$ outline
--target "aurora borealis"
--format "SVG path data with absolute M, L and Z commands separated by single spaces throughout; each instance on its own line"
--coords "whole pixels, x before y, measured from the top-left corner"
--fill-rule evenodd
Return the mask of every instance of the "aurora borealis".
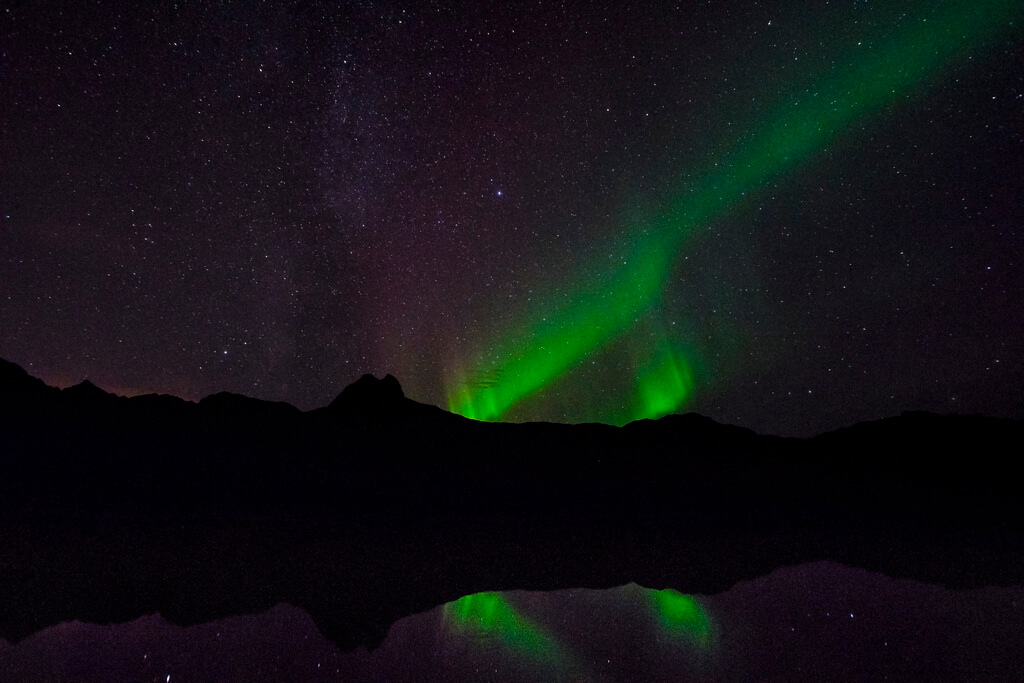
M 69 624 L 42 633 L 31 646 L 7 649 L 0 641 L 0 671 L 5 653 L 10 658 L 8 672 L 26 673 L 25 661 L 34 654 L 47 664 L 41 671 L 74 674 L 76 658 L 92 656 L 102 659 L 108 678 L 127 680 L 171 676 L 171 680 L 214 674 L 254 681 L 366 681 L 441 680 L 589 681 L 804 680 L 955 679 L 959 680 L 1014 679 L 1020 673 L 1021 591 L 1020 587 L 955 591 L 822 563 L 781 570 L 723 593 L 696 600 L 719 631 L 714 647 L 702 652 L 684 635 L 664 628 L 644 597 L 652 592 L 633 584 L 606 591 L 570 590 L 531 594 L 522 590 L 490 597 L 554 626 L 552 638 L 571 655 L 570 661 L 536 657 L 506 644 L 499 632 L 453 626 L 454 602 L 398 621 L 379 649 L 340 652 L 318 632 L 309 617 L 297 608 L 281 605 L 264 614 L 185 628 L 172 627 L 155 615 L 117 626 Z
M 1024 44 L 1020 4 L 1001 0 L 905 3 L 858 1 L 835 3 L 609 3 L 590 6 L 457 3 L 196 4 L 140 9 L 123 4 L 9 7 L 0 18 L 0 237 L 0 354 L 56 385 L 89 379 L 118 393 L 166 392 L 192 399 L 225 390 L 313 409 L 364 373 L 395 374 L 409 397 L 480 419 L 624 422 L 688 410 L 765 432 L 806 435 L 911 409 L 1021 417 L 1022 339 L 1021 224 L 1024 169 Z
M 473 640 L 484 638 L 495 638 L 508 650 L 516 655 L 526 657 L 550 668 L 565 666 L 567 656 L 558 642 L 514 607 L 505 595 L 495 592 L 467 595 L 454 602 L 446 604 L 444 612 L 450 628 L 456 635 Z
M 757 118 L 764 117 L 745 139 L 730 140 L 719 161 L 687 184 L 680 196 L 672 198 L 663 213 L 640 227 L 630 226 L 612 253 L 622 255 L 607 275 L 597 275 L 597 286 L 573 297 L 563 308 L 508 345 L 511 350 L 498 354 L 498 366 L 474 374 L 496 378 L 482 386 L 464 381 L 448 405 L 455 413 L 486 420 L 501 419 L 515 404 L 547 386 L 578 363 L 660 307 L 660 295 L 668 283 L 676 253 L 688 237 L 773 180 L 827 148 L 831 140 L 856 123 L 862 123 L 889 102 L 912 96 L 911 89 L 932 78 L 955 57 L 963 58 L 1011 28 L 1022 12 L 1017 2 L 986 3 L 952 3 L 924 16 L 911 16 L 900 29 L 882 37 L 864 54 L 854 54 L 847 64 L 829 67 L 820 78 L 782 96 Z M 602 415 L 602 421 L 618 422 L 662 416 L 682 408 L 693 390 L 692 372 L 685 355 L 664 347 L 674 342 L 664 339 L 654 352 L 657 357 L 636 368 L 638 392 L 634 410 L 628 416 Z
M 406 397 L 481 421 L 626 422 L 688 411 L 765 434 L 809 436 L 914 410 L 1024 419 L 1024 4 L 1019 0 L 629 0 L 567 1 L 357 0 L 296 2 L 64 0 L 4 3 L 0 17 L 0 356 L 55 387 L 88 380 L 115 394 L 167 393 L 196 401 L 221 391 L 320 409 L 365 373 L 396 376 Z M 429 439 L 393 420 L 376 423 L 344 405 L 288 420 L 296 430 L 277 439 L 253 403 L 221 396 L 242 418 L 207 450 L 227 465 L 171 449 L 154 472 L 176 472 L 180 455 L 210 477 L 202 493 L 242 502 L 267 479 L 281 501 L 340 500 L 336 528 L 309 514 L 309 526 L 195 534 L 169 520 L 165 537 L 102 517 L 96 528 L 155 552 L 143 572 L 139 553 L 103 554 L 48 518 L 7 545 L 27 561 L 7 572 L 33 589 L 10 592 L 43 613 L 69 597 L 47 585 L 95 588 L 89 573 L 122 587 L 134 614 L 157 610 L 142 588 L 202 615 L 234 613 L 235 604 L 269 607 L 290 580 L 310 599 L 263 614 L 173 630 L 156 615 L 123 627 L 63 623 L 15 645 L 0 641 L 0 665 L 73 679 L 79 670 L 119 679 L 410 680 L 433 678 L 546 680 L 826 680 L 899 678 L 970 680 L 980 661 L 996 679 L 1020 678 L 1021 588 L 953 591 L 827 563 L 779 568 L 760 563 L 729 589 L 718 573 L 731 557 L 797 558 L 778 520 L 805 519 L 827 539 L 829 520 L 793 507 L 791 490 L 829 511 L 844 504 L 819 478 L 790 475 L 760 499 L 746 452 L 719 482 L 686 456 L 720 447 L 701 417 L 626 428 L 482 425 L 411 406 L 408 424 L 439 420 Z M 341 652 L 299 608 L 360 635 L 385 636 L 348 606 L 421 616 L 395 623 L 377 652 Z M 888 550 L 911 528 L 879 506 L 868 532 L 806 546 L 843 557 L 842 541 Z M 110 420 L 111 444 L 177 444 L 183 410 L 169 414 L 166 433 Z M 940 567 L 956 552 L 966 574 L 985 538 L 965 538 L 920 560 Z M 555 597 L 531 593 L 546 577 L 577 565 L 589 573 Z M 939 545 L 956 536 L 939 527 L 975 499 L 942 495 L 934 531 Z M 68 468 L 68 492 L 109 475 L 82 457 Z M 222 420 L 216 402 L 186 408 L 204 416 L 189 438 Z M 552 435 L 549 451 L 517 446 L 516 431 Z M 591 459 L 591 444 L 623 440 L 614 462 Z M 323 449 L 298 449 L 312 423 L 323 424 Z M 34 515 L 37 495 L 15 477 L 7 481 Z M 284 571 L 260 570 L 253 561 L 280 549 Z M 46 459 L 19 437 L 28 472 Z M 192 569 L 208 569 L 213 589 L 198 591 Z M 478 501 L 494 505 L 493 521 L 467 512 Z M 446 519 L 420 514 L 417 491 Z M 885 488 L 902 505 L 903 488 L 887 473 Z M 650 552 L 650 574 L 627 575 Z M 186 586 L 179 601 L 158 582 Z M 250 452 L 275 466 L 248 468 Z M 214 476 L 239 475 L 227 492 Z M 694 553 L 694 538 L 721 554 Z M 137 476 L 161 492 L 165 478 Z M 677 579 L 700 575 L 711 589 Z M 9 667 L 0 679 L 30 679 Z
M 593 680 L 598 677 L 593 670 L 593 653 L 574 651 L 573 642 L 587 639 L 579 634 L 556 633 L 567 629 L 565 622 L 546 625 L 540 621 L 552 613 L 530 615 L 530 605 L 521 605 L 525 596 L 516 592 L 486 592 L 466 596 L 443 606 L 441 630 L 446 642 L 438 651 L 458 650 L 464 647 L 474 651 L 466 654 L 466 661 L 483 661 L 496 659 L 491 652 L 496 645 L 501 651 L 500 655 L 510 657 L 520 665 L 534 669 L 529 679 L 562 680 Z M 693 663 L 698 663 L 714 651 L 714 625 L 710 615 L 698 599 L 670 589 L 655 590 L 632 584 L 603 594 L 595 590 L 580 601 L 602 605 L 636 633 L 650 633 L 669 650 Z M 528 678 L 520 671 L 514 678 Z

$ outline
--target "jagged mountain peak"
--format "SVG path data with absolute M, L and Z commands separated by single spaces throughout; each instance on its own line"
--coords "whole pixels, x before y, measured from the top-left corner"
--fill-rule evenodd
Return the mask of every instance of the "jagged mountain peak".
M 101 400 L 113 396 L 102 389 L 86 378 L 82 382 L 62 390 L 62 395 L 78 400 Z
M 393 375 L 387 374 L 381 380 L 370 374 L 363 374 L 357 381 L 346 387 L 330 405 L 330 409 L 362 410 L 374 408 L 396 407 L 406 399 L 399 381 Z

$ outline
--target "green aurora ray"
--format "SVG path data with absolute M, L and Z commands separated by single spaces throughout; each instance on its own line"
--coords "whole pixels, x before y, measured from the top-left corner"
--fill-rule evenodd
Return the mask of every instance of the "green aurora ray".
M 760 122 L 750 134 L 730 141 L 704 171 L 682 185 L 677 196 L 632 225 L 610 252 L 623 255 L 610 270 L 597 268 L 593 277 L 559 305 L 541 306 L 544 313 L 491 346 L 485 360 L 455 378 L 448 391 L 449 411 L 478 420 L 499 420 L 515 405 L 541 391 L 586 359 L 645 322 L 659 309 L 677 257 L 689 236 L 726 215 L 753 194 L 824 152 L 839 136 L 885 112 L 886 107 L 917 95 L 938 81 L 952 67 L 993 44 L 1003 35 L 1017 30 L 1024 6 L 1019 0 L 958 0 L 950 2 L 909 4 L 919 13 L 865 44 L 870 45 L 844 63 L 822 71 L 811 85 L 794 83 L 761 112 Z M 663 332 L 646 362 L 637 364 L 633 402 L 625 411 L 616 408 L 606 421 L 616 423 L 674 413 L 693 395 L 698 359 Z
M 570 673 L 581 673 L 576 657 L 551 634 L 513 605 L 503 592 L 482 592 L 469 595 L 444 605 L 442 615 L 445 626 L 454 634 L 479 642 L 486 648 L 492 641 L 500 644 L 505 651 L 541 667 L 555 679 L 562 680 Z M 711 655 L 715 645 L 715 625 L 710 615 L 695 598 L 672 589 L 656 590 L 632 584 L 624 588 L 627 601 L 637 606 L 652 617 L 652 625 L 671 642 L 687 646 L 692 655 Z
M 712 620 L 707 612 L 696 599 L 689 595 L 682 594 L 672 589 L 655 590 L 647 589 L 647 594 L 659 624 L 665 633 L 671 636 L 681 638 L 691 645 L 703 652 L 709 652 L 714 644 L 714 632 Z
M 522 614 L 499 592 L 483 592 L 465 596 L 444 606 L 444 617 L 455 632 L 471 636 L 485 636 L 495 638 L 508 651 L 553 668 L 564 668 L 569 659 L 559 644 L 538 625 Z

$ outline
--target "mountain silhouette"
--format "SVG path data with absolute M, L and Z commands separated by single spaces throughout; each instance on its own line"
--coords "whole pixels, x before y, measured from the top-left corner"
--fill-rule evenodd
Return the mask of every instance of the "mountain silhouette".
M 954 587 L 1024 584 L 1024 520 L 1018 471 L 1024 425 L 1018 420 L 912 412 L 806 439 L 766 436 L 690 413 L 618 426 L 480 423 L 406 398 L 397 378 L 363 376 L 324 408 L 303 412 L 291 406 L 222 392 L 195 403 L 164 395 L 114 397 L 87 381 L 64 390 L 47 386 L 11 362 L 0 363 L 0 548 L 0 637 L 14 643 L 47 626 L 74 619 L 97 623 L 123 622 L 156 612 L 181 625 L 264 611 L 284 601 L 307 611 L 323 634 L 345 649 L 379 643 L 394 620 L 480 590 L 618 587 L 631 582 L 713 594 L 786 565 L 823 560 Z
M 404 393 L 397 379 L 388 373 L 383 379 L 378 379 L 370 374 L 365 374 L 358 380 L 344 389 L 328 406 L 330 410 L 343 410 L 368 412 L 391 411 L 401 410 L 405 399 Z

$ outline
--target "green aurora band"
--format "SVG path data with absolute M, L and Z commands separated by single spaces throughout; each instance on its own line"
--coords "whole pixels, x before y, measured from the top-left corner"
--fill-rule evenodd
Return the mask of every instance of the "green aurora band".
M 509 651 L 533 661 L 553 667 L 563 667 L 568 659 L 559 644 L 536 624 L 523 615 L 499 592 L 483 592 L 465 596 L 444 606 L 444 615 L 453 629 L 462 634 L 493 637 Z
M 652 589 L 646 591 L 662 629 L 668 634 L 675 637 L 681 637 L 701 651 L 708 652 L 714 643 L 713 625 L 709 615 L 696 599 L 691 596 L 680 593 L 672 589 L 656 590 Z
M 579 662 L 555 637 L 515 607 L 502 592 L 483 592 L 465 596 L 444 605 L 442 618 L 451 632 L 481 643 L 486 647 L 492 642 L 500 644 L 505 651 L 542 668 L 549 674 L 581 673 Z M 714 624 L 710 615 L 694 597 L 669 589 L 649 589 L 633 584 L 622 588 L 626 604 L 620 606 L 626 613 L 630 611 L 627 605 L 638 607 L 652 618 L 651 623 L 673 643 L 686 646 L 688 654 L 711 655 L 714 645 Z M 563 680 L 564 675 L 553 675 L 553 679 Z
M 611 252 L 622 255 L 612 270 L 600 271 L 563 304 L 546 306 L 539 321 L 505 337 L 490 349 L 488 360 L 466 371 L 449 389 L 449 410 L 473 419 L 500 420 L 513 406 L 545 389 L 584 360 L 649 319 L 658 311 L 679 251 L 695 232 L 724 216 L 761 189 L 821 154 L 841 135 L 938 82 L 951 67 L 995 43 L 1003 34 L 1017 30 L 1024 6 L 1020 0 L 956 0 L 951 2 L 907 4 L 922 14 L 908 17 L 852 58 L 819 74 L 813 84 L 797 83 L 767 107 L 753 131 L 722 146 L 723 152 L 673 199 L 628 230 Z M 679 347 L 678 341 L 662 333 L 647 362 L 638 364 L 632 405 L 624 411 L 617 408 L 606 421 L 619 424 L 646 417 L 657 417 L 676 412 L 694 393 L 697 358 Z

